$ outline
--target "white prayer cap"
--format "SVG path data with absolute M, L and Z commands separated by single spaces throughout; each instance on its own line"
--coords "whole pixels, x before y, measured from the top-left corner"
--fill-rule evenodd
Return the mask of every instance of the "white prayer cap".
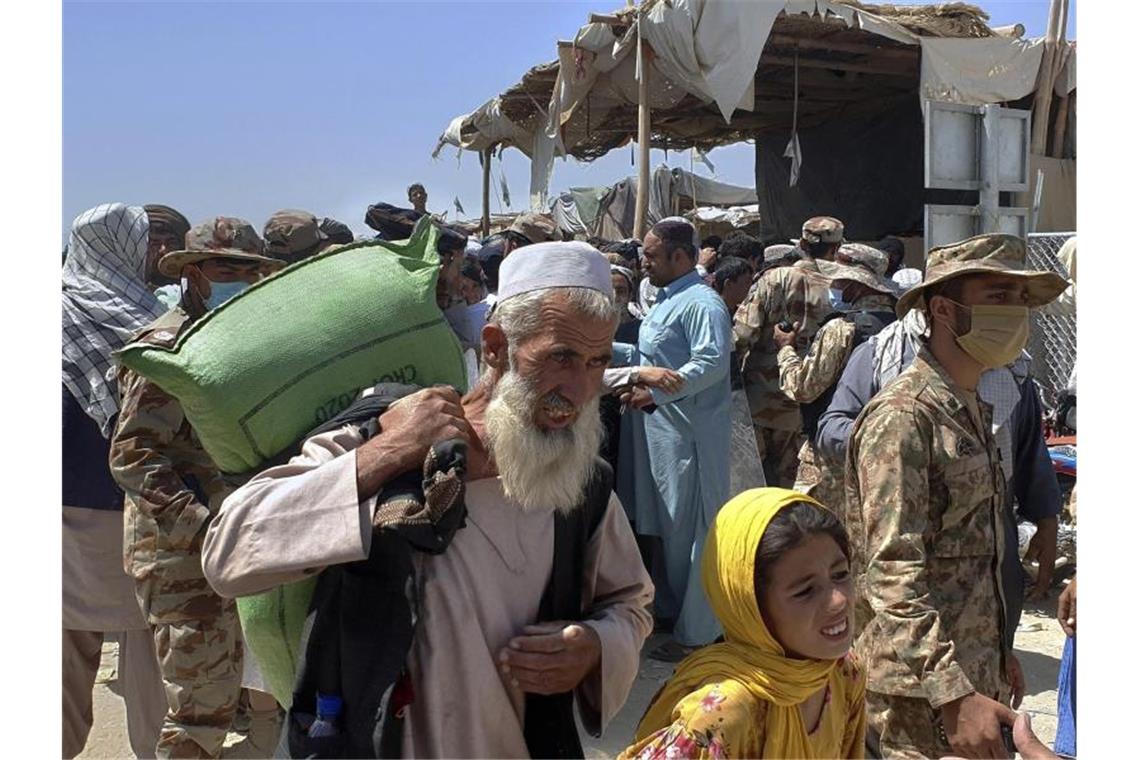
M 613 290 L 610 264 L 603 254 L 585 242 L 575 241 L 537 243 L 514 250 L 503 262 L 499 270 L 498 303 L 515 296 L 540 289 L 577 287 L 597 290 L 612 300 Z
M 921 270 L 914 268 L 903 268 L 896 271 L 891 278 L 898 288 L 900 294 L 909 290 L 919 284 L 923 281 L 923 274 Z

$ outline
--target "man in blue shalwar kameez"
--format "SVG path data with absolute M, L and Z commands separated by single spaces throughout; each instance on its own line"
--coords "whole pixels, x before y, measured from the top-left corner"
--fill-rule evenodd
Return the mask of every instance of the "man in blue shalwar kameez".
M 663 220 L 653 227 L 643 242 L 649 281 L 660 290 L 655 304 L 641 324 L 638 345 L 614 343 L 615 364 L 672 368 L 684 378 L 683 388 L 673 393 L 637 386 L 622 398 L 633 410 L 634 502 L 631 510 L 638 534 L 661 537 L 664 560 L 655 568 L 656 616 L 674 621 L 674 640 L 655 650 L 649 656 L 677 662 L 694 648 L 710 643 L 722 633 L 701 585 L 700 559 L 706 534 L 721 506 L 729 499 L 731 317 L 719 295 L 695 272 L 697 252 L 693 227 L 684 221 Z

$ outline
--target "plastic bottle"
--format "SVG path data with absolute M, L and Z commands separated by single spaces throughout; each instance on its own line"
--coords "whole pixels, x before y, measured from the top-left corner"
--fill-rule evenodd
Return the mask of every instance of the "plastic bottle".
M 317 717 L 311 725 L 308 732 L 309 738 L 317 738 L 333 736 L 338 733 L 337 720 L 341 712 L 343 704 L 341 697 L 334 695 L 325 695 L 317 693 Z

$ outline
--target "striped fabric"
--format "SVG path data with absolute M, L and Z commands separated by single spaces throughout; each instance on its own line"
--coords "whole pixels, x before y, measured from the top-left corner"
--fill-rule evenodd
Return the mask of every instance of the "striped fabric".
M 148 240 L 148 221 L 144 208 L 115 203 L 100 205 L 79 215 L 73 223 L 62 273 L 62 304 L 63 382 L 83 408 L 99 425 L 103 436 L 109 437 L 119 401 L 111 353 L 121 347 L 137 332 L 163 313 L 165 309 L 144 284 L 144 271 Z

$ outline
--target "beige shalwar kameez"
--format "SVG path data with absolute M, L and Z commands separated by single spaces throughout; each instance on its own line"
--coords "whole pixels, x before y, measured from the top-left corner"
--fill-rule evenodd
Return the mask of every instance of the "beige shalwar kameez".
M 416 695 L 405 722 L 403 748 L 405 757 L 527 757 L 523 731 L 524 696 L 499 671 L 498 654 L 511 638 L 536 621 L 540 600 L 551 573 L 553 554 L 553 512 L 527 513 L 505 498 L 498 477 L 467 483 L 468 521 L 442 555 L 414 554 L 422 617 L 407 663 Z M 329 565 L 367 558 L 376 498 L 358 499 L 355 449 L 363 441 L 354 428 L 314 436 L 290 463 L 265 471 L 227 498 L 208 531 L 202 551 L 206 578 L 221 595 L 251 595 L 302 577 Z M 602 663 L 577 689 L 579 711 L 587 730 L 600 731 L 622 706 L 637 675 L 640 649 L 653 625 L 647 609 L 653 592 L 624 511 L 613 495 L 604 516 L 586 551 L 584 586 L 585 621 L 602 641 Z

